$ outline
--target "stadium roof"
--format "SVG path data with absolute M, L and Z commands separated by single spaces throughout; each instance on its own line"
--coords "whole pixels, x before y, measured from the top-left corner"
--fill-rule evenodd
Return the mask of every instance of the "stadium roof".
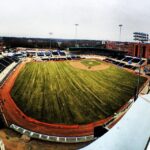
M 147 95 L 141 96 L 139 96 L 139 98 L 137 100 L 132 106 L 121 120 L 110 130 L 104 135 L 94 142 L 92 143 L 88 146 L 82 149 L 83 150 L 144 150 L 146 146 L 150 136 L 150 94 Z

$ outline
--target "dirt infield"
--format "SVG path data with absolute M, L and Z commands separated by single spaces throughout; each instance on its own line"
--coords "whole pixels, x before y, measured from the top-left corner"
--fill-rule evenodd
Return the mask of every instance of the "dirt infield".
M 105 64 L 105 63 L 91 67 L 89 67 L 83 64 L 79 61 L 72 61 L 68 62 L 71 63 L 69 64 L 75 68 L 76 68 L 84 70 L 95 71 L 104 70 L 110 67 L 110 65 L 109 64 Z

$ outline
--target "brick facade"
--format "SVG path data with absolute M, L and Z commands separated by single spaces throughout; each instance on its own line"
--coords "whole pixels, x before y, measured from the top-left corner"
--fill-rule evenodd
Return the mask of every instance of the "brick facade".
M 128 52 L 128 55 L 136 57 L 140 57 L 140 52 L 141 54 L 141 55 L 143 58 L 147 58 L 150 59 L 150 44 L 148 43 L 144 44 L 140 43 L 124 42 L 109 42 L 111 41 L 107 42 L 106 47 L 108 49 L 113 49 L 121 51 L 125 51 Z

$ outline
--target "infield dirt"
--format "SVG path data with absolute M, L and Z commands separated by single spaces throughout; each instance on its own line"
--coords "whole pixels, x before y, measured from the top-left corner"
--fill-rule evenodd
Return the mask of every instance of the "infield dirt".
M 103 63 L 95 66 L 89 67 L 81 63 L 81 61 L 70 61 L 70 63 L 72 67 L 84 70 L 95 71 L 104 70 L 109 68 L 111 66 L 109 64 Z

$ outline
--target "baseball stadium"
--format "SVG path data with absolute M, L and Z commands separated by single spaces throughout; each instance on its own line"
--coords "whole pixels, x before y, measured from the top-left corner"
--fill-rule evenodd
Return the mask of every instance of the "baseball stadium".
M 19 57 L 11 56 L 7 54 L 0 59 L 1 72 L 1 86 L 0 90 L 1 102 L 1 107 L 2 117 L 6 126 L 20 133 L 36 139 L 54 142 L 69 143 L 77 143 L 90 141 L 95 139 L 96 132 L 97 128 L 101 129 L 102 133 L 106 132 L 113 127 L 113 126 L 125 113 L 133 103 L 137 88 L 137 81 L 139 81 L 139 91 L 142 91 L 148 80 L 146 76 L 140 75 L 135 71 L 137 67 L 138 63 L 145 64 L 145 59 L 137 61 L 138 58 L 126 56 L 122 58 L 109 58 L 105 56 L 91 55 L 74 55 L 65 51 L 55 50 L 42 51 L 36 50 L 28 50 L 25 52 L 17 52 L 15 56 L 23 56 Z M 132 61 L 132 65 L 127 62 Z M 26 53 L 28 55 L 22 55 Z
M 150 150 L 150 44 L 149 31 L 150 21 L 149 17 L 150 11 L 150 1 L 113 0 L 109 1 L 101 0 L 44 0 L 1 0 L 0 4 L 0 100 L 0 150 Z

